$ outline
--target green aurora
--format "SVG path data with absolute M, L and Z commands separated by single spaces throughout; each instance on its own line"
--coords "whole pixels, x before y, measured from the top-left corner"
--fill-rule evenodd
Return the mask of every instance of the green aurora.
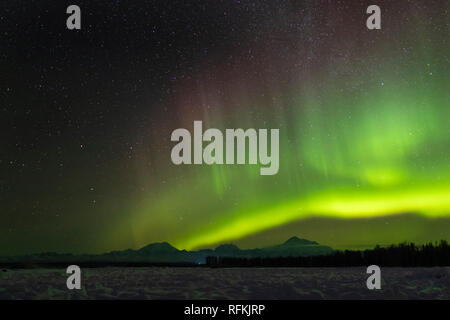
M 12 113 L 12 117 L 23 122 L 20 134 L 11 129 L 4 134 L 12 137 L 5 150 L 9 155 L 0 165 L 9 169 L 0 225 L 0 254 L 11 254 L 54 251 L 58 252 L 91 253 L 142 247 L 152 242 L 167 241 L 179 249 L 204 248 L 230 242 L 248 248 L 277 244 L 295 235 L 336 248 L 357 248 L 408 241 L 420 242 L 450 239 L 450 82 L 448 1 L 379 1 L 382 11 L 382 30 L 368 30 L 365 26 L 367 4 L 363 2 L 291 1 L 278 2 L 262 1 L 254 6 L 234 2 L 227 5 L 227 17 L 220 5 L 207 7 L 206 12 L 173 4 L 173 11 L 162 8 L 130 9 L 123 3 L 120 13 L 105 3 L 99 18 L 120 16 L 135 23 L 122 30 L 91 27 L 72 43 L 71 37 L 61 49 L 60 73 L 49 74 L 47 87 L 30 91 L 4 90 L 10 106 L 40 104 L 29 113 Z M 260 176 L 260 165 L 174 165 L 170 159 L 172 130 L 185 127 L 192 132 L 194 120 L 203 120 L 203 130 L 209 128 L 278 128 L 280 133 L 280 171 L 274 176 Z M 21 66 L 44 66 L 32 76 L 38 81 L 49 70 L 55 70 L 52 46 L 44 45 L 33 57 L 40 60 L 32 63 L 16 52 L 34 52 L 27 41 L 19 51 L 12 41 L 3 50 L 17 62 L 6 69 L 19 86 Z M 147 18 L 135 18 L 136 11 L 152 12 L 156 9 L 154 20 L 161 26 L 147 33 L 158 24 Z M 22 30 L 13 26 L 7 31 L 21 39 Z M 32 29 L 27 39 L 39 39 Z M 58 91 L 61 86 L 70 86 L 71 90 Z M 68 106 L 66 113 L 56 110 Z
M 355 49 L 353 59 L 349 59 L 345 67 L 331 59 L 329 63 L 300 74 L 285 88 L 280 88 L 273 70 L 287 70 L 304 58 L 294 53 L 287 61 L 270 60 L 273 64 L 260 74 L 263 80 L 241 75 L 250 73 L 245 65 L 236 69 L 215 71 L 220 81 L 208 81 L 199 76 L 200 87 L 180 87 L 179 99 L 175 103 L 178 113 L 178 126 L 192 130 L 193 120 L 204 120 L 204 127 L 231 128 L 280 128 L 280 172 L 271 178 L 258 176 L 258 166 L 227 166 L 173 167 L 173 181 L 160 191 L 159 195 L 143 202 L 134 216 L 133 233 L 137 243 L 144 244 L 154 224 L 171 229 L 173 218 L 183 213 L 181 225 L 165 237 L 178 248 L 189 249 L 211 246 L 230 241 L 239 243 L 239 239 L 308 218 L 322 218 L 332 233 L 334 219 L 373 219 L 411 213 L 430 219 L 449 218 L 450 211 L 450 120 L 448 44 L 421 24 L 411 28 L 411 24 L 400 28 L 404 48 L 387 43 L 387 32 L 373 39 L 372 43 L 356 50 L 358 39 L 327 43 L 330 54 Z M 404 220 L 393 235 L 391 230 L 372 237 L 373 245 L 397 240 L 410 241 L 424 236 L 420 227 L 412 234 Z M 343 243 L 358 246 L 358 240 L 350 232 L 347 238 L 326 244 L 339 246 Z M 428 240 L 450 239 L 449 233 L 428 234 Z M 262 53 L 274 60 L 271 47 Z M 227 98 L 210 92 L 222 91 Z M 233 79 L 232 84 L 224 85 L 226 79 Z M 404 47 L 411 48 L 406 58 Z M 424 48 L 421 43 L 433 44 Z M 179 184 L 177 175 L 184 178 Z
M 272 114 L 281 122 L 272 121 L 274 128 L 280 127 L 280 173 L 273 177 L 262 177 L 257 174 L 257 166 L 216 166 L 177 170 L 191 170 L 195 172 L 190 179 L 195 188 L 169 191 L 159 202 L 160 208 L 153 202 L 144 208 L 135 227 L 138 237 L 146 232 L 148 225 L 143 223 L 153 210 L 164 212 L 182 212 L 188 207 L 210 212 L 214 219 L 206 219 L 190 232 L 186 232 L 172 240 L 177 247 L 187 249 L 208 246 L 239 239 L 249 235 L 306 218 L 314 217 L 347 219 L 380 217 L 406 213 L 415 213 L 431 219 L 448 216 L 450 212 L 449 128 L 450 107 L 445 86 L 449 79 L 443 74 L 430 74 L 425 63 L 421 70 L 407 70 L 405 78 L 393 76 L 391 71 L 381 82 L 369 81 L 371 88 L 362 92 L 350 88 L 344 94 L 340 89 L 346 86 L 323 86 L 324 95 L 309 88 L 290 91 L 288 95 L 292 97 L 288 115 Z M 238 121 L 226 123 L 230 127 L 247 120 L 250 126 L 255 123 L 244 117 Z M 389 234 L 381 234 L 378 243 L 389 240 Z M 166 205 L 172 197 L 180 201 Z M 186 121 L 185 127 L 189 128 L 193 125 Z M 210 127 L 222 125 L 213 122 Z M 328 79 L 332 84 L 335 79 Z

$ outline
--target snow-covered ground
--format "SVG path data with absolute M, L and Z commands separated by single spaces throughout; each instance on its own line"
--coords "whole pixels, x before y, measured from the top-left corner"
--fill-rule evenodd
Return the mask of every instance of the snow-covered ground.
M 366 286 L 367 275 L 365 268 L 231 268 L 227 269 L 158 267 L 152 268 L 126 268 L 113 267 L 109 268 L 82 269 L 82 290 L 68 290 L 66 286 L 67 275 L 64 270 L 39 269 L 23 270 L 0 270 L 0 299 L 450 299 L 450 268 L 382 268 L 382 290 L 368 290 Z

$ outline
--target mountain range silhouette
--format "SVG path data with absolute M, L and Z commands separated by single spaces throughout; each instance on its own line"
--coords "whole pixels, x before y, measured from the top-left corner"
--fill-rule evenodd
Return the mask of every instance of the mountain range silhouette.
M 191 251 L 179 250 L 171 245 L 167 242 L 152 243 L 137 250 L 128 249 L 121 251 L 113 251 L 108 253 L 95 255 L 93 254 L 83 254 L 79 255 L 52 253 L 45 253 L 11 257 L 6 257 L 0 258 L 0 262 L 33 262 L 37 263 L 60 262 L 144 262 L 171 263 L 190 263 L 201 264 L 205 263 L 207 257 L 232 257 L 236 258 L 281 257 L 291 257 L 325 255 L 336 251 L 330 247 L 321 245 L 317 242 L 299 238 L 294 236 L 281 244 L 267 247 L 251 249 L 241 249 L 233 244 L 224 244 L 220 245 L 214 249 L 204 249 Z

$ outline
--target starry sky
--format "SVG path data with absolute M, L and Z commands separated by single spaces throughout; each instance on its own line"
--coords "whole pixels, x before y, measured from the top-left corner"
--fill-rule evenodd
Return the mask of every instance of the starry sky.
M 212 247 L 229 241 L 247 249 L 278 243 L 295 235 L 338 248 L 365 248 L 405 241 L 424 242 L 450 238 L 450 158 L 449 1 L 436 1 L 233 0 L 213 1 L 94 1 L 18 0 L 0 2 L 0 254 L 9 255 L 39 252 L 94 253 L 140 247 L 155 241 L 167 241 L 180 249 Z M 174 165 L 170 160 L 172 130 L 183 127 L 193 132 L 193 120 L 203 120 L 203 128 L 280 128 L 280 171 L 274 176 L 260 176 L 259 165 Z M 76 3 L 82 10 L 82 30 L 66 30 L 66 7 Z M 366 8 L 373 3 L 381 6 L 381 30 L 366 29 Z

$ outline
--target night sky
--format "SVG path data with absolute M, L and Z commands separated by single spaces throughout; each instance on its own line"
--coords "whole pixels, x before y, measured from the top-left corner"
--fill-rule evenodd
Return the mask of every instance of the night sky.
M 424 242 L 450 238 L 450 122 L 449 1 L 244 1 L 110 1 L 73 1 L 17 0 L 0 2 L 0 255 L 55 251 L 93 253 L 141 247 L 151 242 L 167 241 L 182 250 L 213 246 L 230 241 L 244 247 L 256 247 L 278 243 L 295 235 L 338 248 L 361 248 L 407 241 Z M 277 175 L 261 177 L 258 165 L 173 165 L 170 155 L 174 143 L 169 139 L 173 129 L 186 128 L 192 132 L 194 120 L 203 120 L 203 128 L 280 128 L 280 167 Z M 82 30 L 72 31 L 66 29 L 66 8 L 73 3 L 82 8 Z M 366 29 L 366 8 L 373 3 L 381 6 L 381 30 Z

